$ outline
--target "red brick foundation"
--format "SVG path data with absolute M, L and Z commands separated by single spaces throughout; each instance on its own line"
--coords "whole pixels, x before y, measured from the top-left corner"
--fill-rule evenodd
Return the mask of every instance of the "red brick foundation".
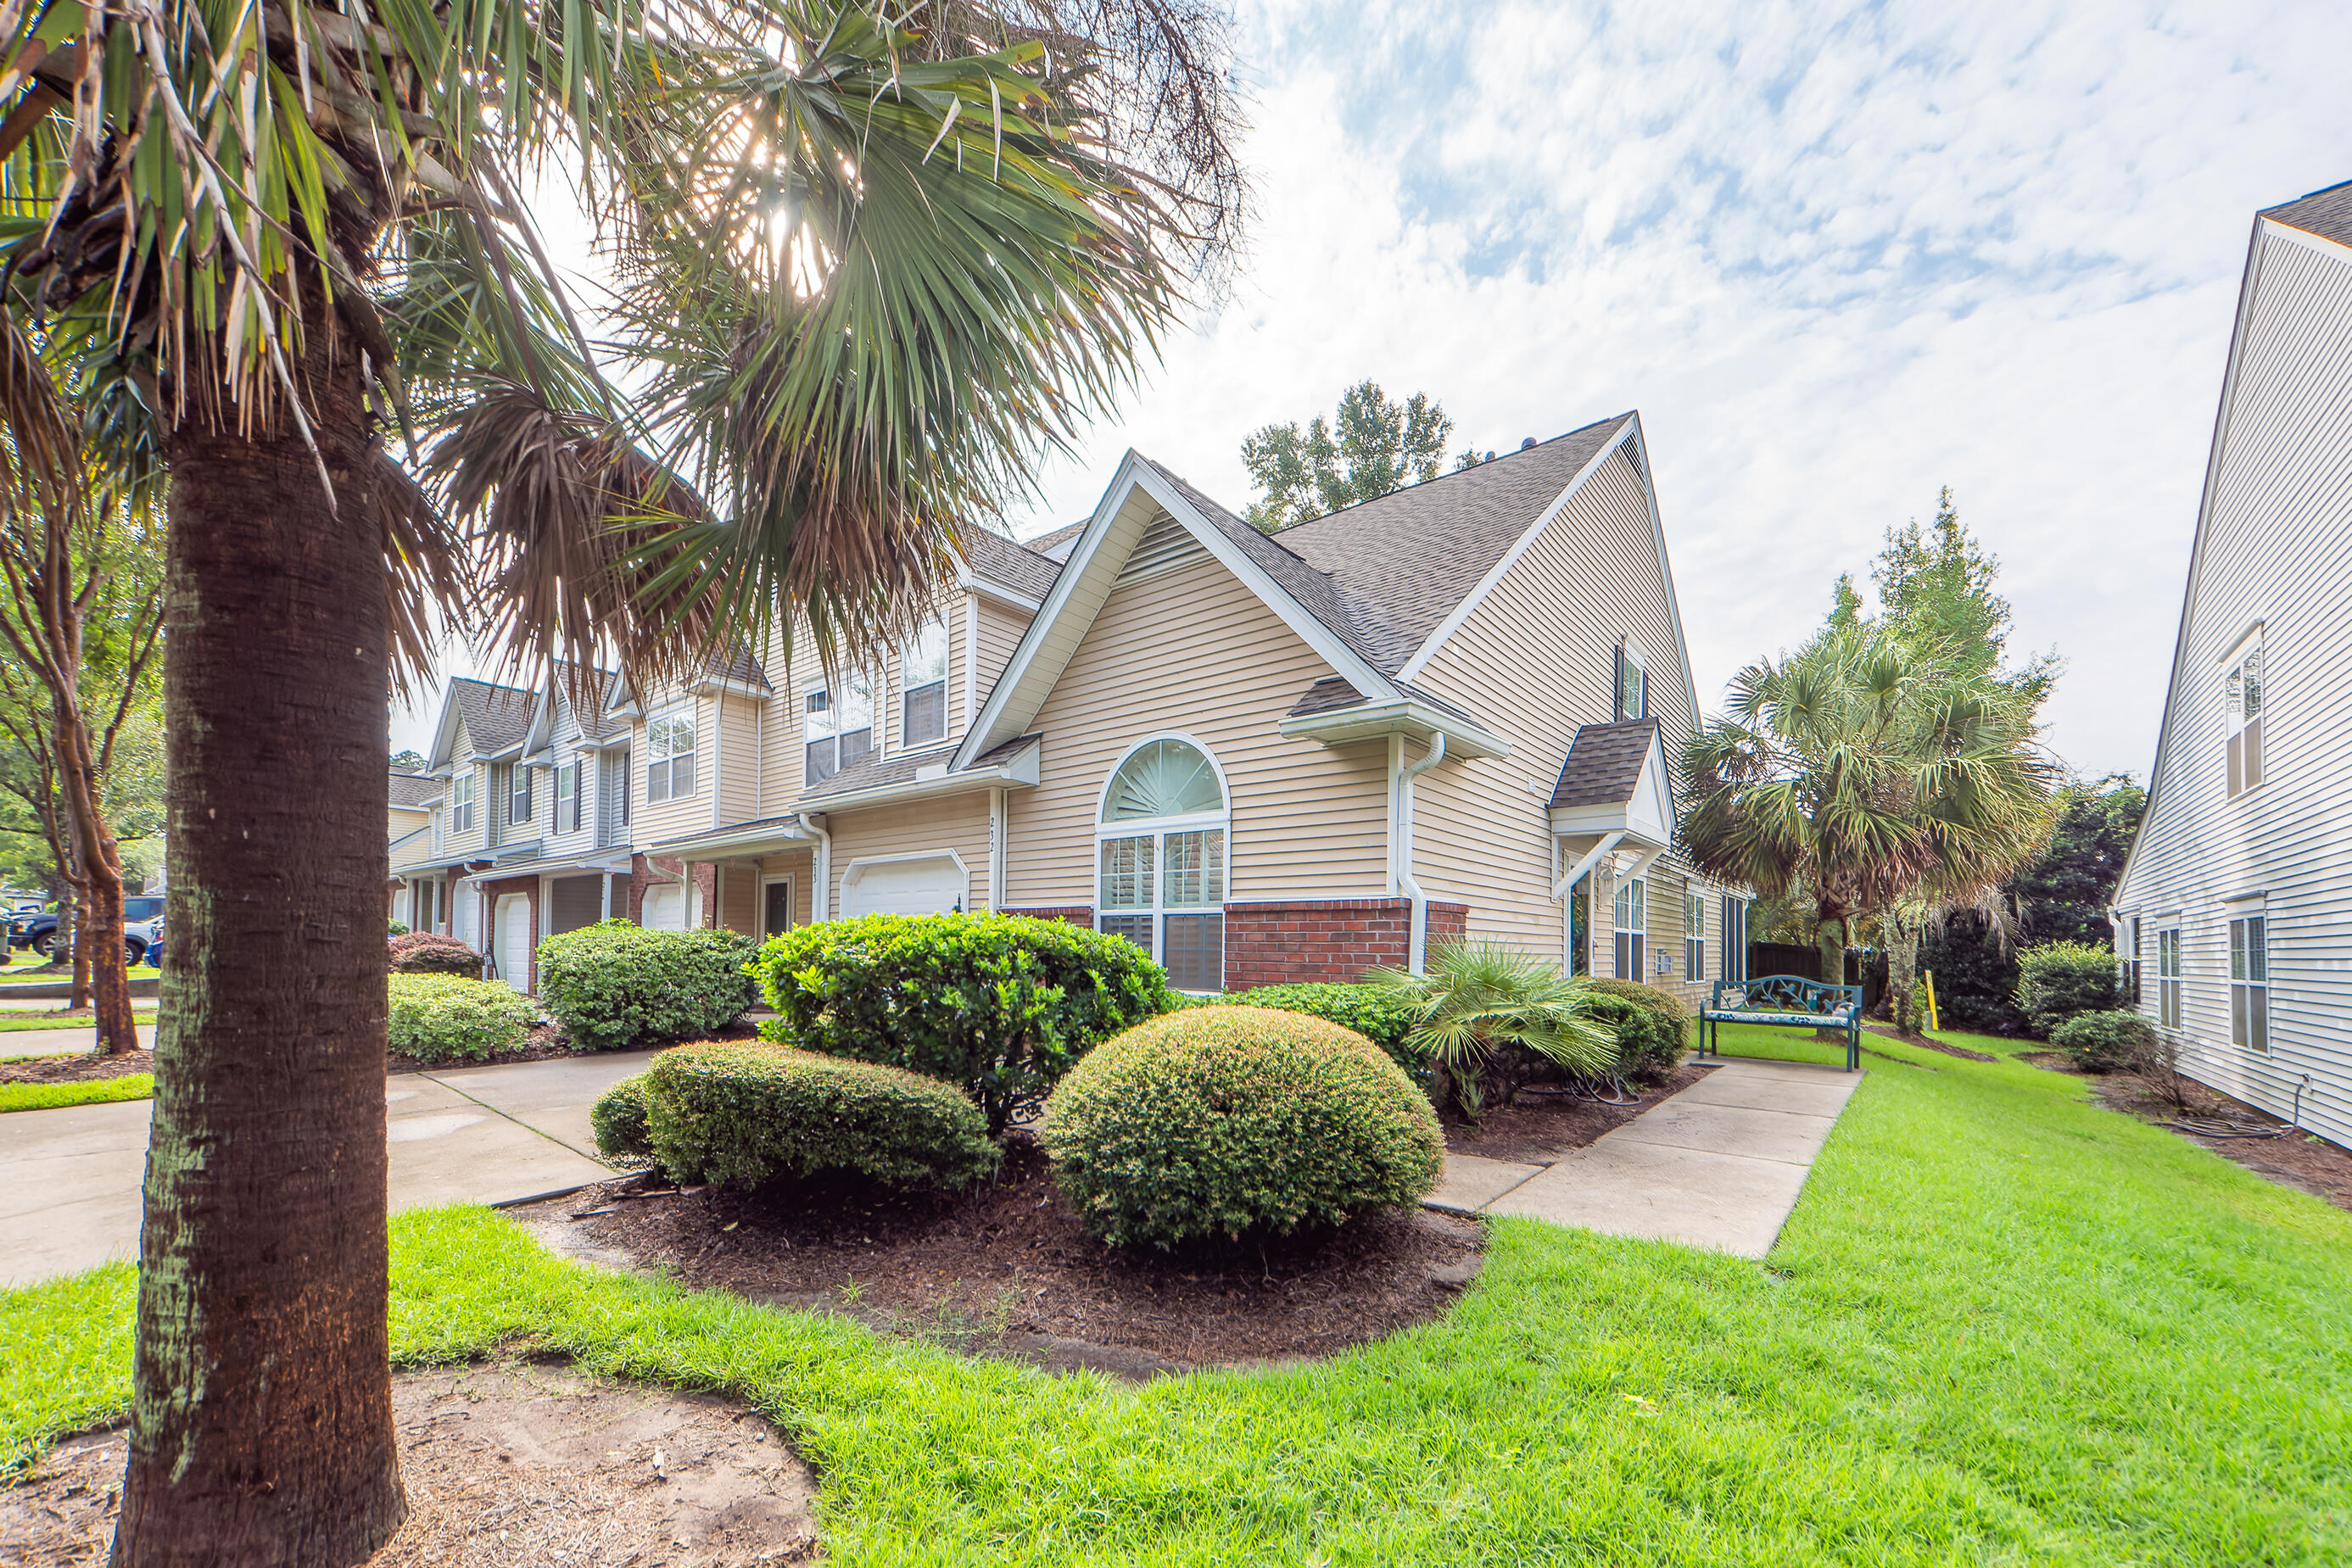
M 1356 982 L 1372 968 L 1404 966 L 1410 958 L 1411 901 L 1398 898 L 1234 904 L 1225 904 L 1225 985 L 1228 991 L 1292 982 Z M 1427 905 L 1426 933 L 1429 943 L 1459 938 L 1466 928 L 1467 905 L 1433 903 Z
M 1007 908 L 999 912 L 1008 915 L 1056 920 L 1090 929 L 1094 928 L 1094 909 L 1090 906 L 1058 906 L 1052 907 Z

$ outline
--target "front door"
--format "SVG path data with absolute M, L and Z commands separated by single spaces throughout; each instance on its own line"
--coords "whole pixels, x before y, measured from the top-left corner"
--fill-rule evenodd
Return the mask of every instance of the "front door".
M 518 992 L 529 990 L 530 965 L 534 945 L 529 899 L 526 894 L 506 894 L 499 900 L 496 915 L 499 946 L 498 957 L 500 977 Z
M 772 879 L 763 884 L 763 899 L 761 933 L 763 936 L 774 936 L 786 931 L 793 923 L 793 882 L 788 879 Z

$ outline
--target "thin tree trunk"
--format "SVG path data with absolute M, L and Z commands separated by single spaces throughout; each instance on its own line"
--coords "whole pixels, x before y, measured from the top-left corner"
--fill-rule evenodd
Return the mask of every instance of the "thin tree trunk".
M 53 693 L 53 722 L 59 759 L 58 784 L 82 885 L 75 964 L 76 1006 L 82 1005 L 80 991 L 87 983 L 95 1014 L 98 1053 L 124 1054 L 140 1049 L 129 987 L 123 925 L 123 875 L 118 843 L 107 821 L 99 793 L 97 763 L 91 736 L 78 700 L 64 693 Z M 72 674 L 79 675 L 79 648 Z
M 386 598 L 383 541 L 367 490 L 355 352 L 328 365 L 316 307 L 302 380 L 341 502 L 331 512 L 299 437 L 183 434 L 173 446 L 165 685 L 169 735 L 167 947 L 142 1248 L 130 1460 L 112 1563 L 119 1568 L 357 1564 L 387 1540 L 405 1514 L 389 1396 L 384 1097 L 385 954 L 380 901 L 387 872 Z
M 1820 958 L 1820 978 L 1824 985 L 1841 986 L 1844 983 L 1844 956 L 1847 936 L 1848 921 L 1843 916 L 1822 916 L 1817 924 L 1817 943 Z M 1817 1030 L 1817 1036 L 1825 1039 L 1844 1040 L 1844 1030 L 1825 1029 Z
M 1885 923 L 1888 935 L 1888 980 L 1891 1018 L 1897 1031 L 1906 1035 L 1917 1034 L 1924 1020 L 1918 1015 L 1913 1000 L 1916 981 L 1916 957 L 1920 931 L 1897 916 L 1890 915 Z

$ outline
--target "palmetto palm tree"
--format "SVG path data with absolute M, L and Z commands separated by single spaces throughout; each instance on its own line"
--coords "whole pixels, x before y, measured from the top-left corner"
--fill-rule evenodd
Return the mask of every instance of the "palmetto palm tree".
M 1827 630 L 1793 655 L 1749 665 L 1732 679 L 1728 716 L 1707 722 L 1685 746 L 1681 759 L 1687 789 L 1677 841 L 1702 871 L 1776 899 L 1800 894 L 1812 902 L 1824 979 L 1837 983 L 1857 921 L 1888 915 L 1904 903 L 1963 898 L 2031 858 L 2047 839 L 2060 766 L 2036 743 L 2029 703 L 2008 685 L 1908 644 L 1885 630 L 1863 624 Z M 1909 964 L 1898 983 L 1908 998 Z
M 1444 1068 L 1454 1100 L 1465 1116 L 1475 1120 L 1483 1109 L 1486 1076 L 1499 1069 L 1511 1091 L 1510 1051 L 1520 1050 L 1579 1076 L 1595 1076 L 1612 1068 L 1618 1055 L 1615 1032 L 1591 1016 L 1590 983 L 1537 957 L 1494 942 L 1466 941 L 1447 943 L 1430 953 L 1424 974 L 1393 969 L 1375 970 L 1369 978 L 1410 1007 L 1417 1021 L 1409 1041 Z
M 855 653 L 914 612 L 953 556 L 955 529 L 986 514 L 1040 443 L 1061 440 L 1120 385 L 1175 308 L 1175 259 L 1218 247 L 1231 166 L 1215 103 L 1185 120 L 1208 137 L 1169 149 L 1146 73 L 1101 68 L 1100 37 L 1184 59 L 1214 57 L 1217 38 L 1166 41 L 1191 6 L 1097 0 L 953 5 L 947 25 L 870 0 L 0 0 L 0 275 L 12 353 L 33 329 L 136 390 L 170 471 L 170 944 L 145 1206 L 130 1465 L 116 1563 L 356 1563 L 403 1515 L 387 1384 L 383 910 L 387 671 L 423 668 L 436 615 L 482 619 L 541 656 L 616 657 L 646 682 L 785 613 L 828 653 Z M 616 296 L 609 341 L 593 342 L 531 214 L 533 192 L 571 185 Z M 0 399 L 21 455 L 53 439 L 32 401 Z M 29 464 L 15 483 L 67 483 Z

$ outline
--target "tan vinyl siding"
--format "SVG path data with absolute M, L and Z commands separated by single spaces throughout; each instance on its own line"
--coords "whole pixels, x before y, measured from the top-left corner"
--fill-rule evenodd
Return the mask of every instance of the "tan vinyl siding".
M 708 831 L 712 824 L 713 716 L 716 704 L 709 695 L 696 695 L 680 705 L 666 700 L 648 701 L 645 716 L 633 722 L 630 755 L 635 774 L 631 780 L 633 807 L 631 832 L 640 845 Z M 647 799 L 646 770 L 650 758 L 647 745 L 647 720 L 690 709 L 696 724 L 696 765 L 693 794 L 656 803 Z
M 1045 734 L 1040 787 L 1010 795 L 1008 907 L 1091 905 L 1095 900 L 1095 821 L 1108 775 L 1131 747 L 1156 733 L 1189 734 L 1213 753 L 1230 790 L 1229 901 L 1382 896 L 1386 890 L 1386 745 L 1377 741 L 1335 749 L 1278 735 L 1277 725 L 1301 693 L 1330 670 L 1272 611 L 1213 558 L 1111 591 L 1030 727 Z
M 1622 446 L 1594 474 L 1431 660 L 1415 683 L 1501 727 L 1512 746 L 1507 758 L 1445 762 L 1416 785 L 1415 872 L 1430 899 L 1470 904 L 1470 935 L 1511 942 L 1556 958 L 1565 950 L 1564 906 L 1551 898 L 1549 798 L 1578 726 L 1613 718 L 1614 645 L 1630 635 L 1644 652 L 1652 715 L 1661 719 L 1669 760 L 1695 724 L 1662 561 L 1640 478 Z M 1659 878 L 1669 907 L 1652 915 L 1652 941 L 1679 936 L 1679 872 Z M 1606 905 L 1595 902 L 1595 929 L 1605 933 Z
M 718 924 L 724 928 L 749 936 L 757 936 L 758 930 L 759 873 L 748 864 L 731 862 L 719 867 L 719 909 Z
M 429 814 L 425 810 L 399 807 L 390 807 L 387 813 L 388 839 L 397 840 L 429 825 Z
M 476 789 L 471 829 L 462 832 L 452 830 L 445 832 L 444 849 L 446 858 L 457 859 L 468 851 L 478 851 L 485 845 L 488 813 L 492 801 L 488 766 L 474 761 L 468 752 L 461 749 L 444 789 L 444 826 L 451 821 L 452 788 L 458 778 L 471 776 Z
M 2340 1022 L 2352 1009 L 2352 762 L 2343 747 L 2345 692 L 2352 687 L 2352 252 L 2263 229 L 2252 257 L 2224 420 L 2217 441 L 2153 783 L 2154 799 L 2115 905 L 2141 917 L 2144 1013 L 2158 1019 L 2157 932 L 2176 915 L 2181 934 L 2184 1071 L 2211 1086 L 2286 1117 L 2304 1074 L 2303 1123 L 2338 1143 L 2352 1144 L 2352 1058 Z M 2263 783 L 2231 800 L 2226 783 L 2225 660 L 2256 622 L 2262 622 L 2264 676 Z M 2230 1011 L 2230 919 L 2260 912 L 2269 926 L 2269 1052 L 2233 1044 Z M 2222 901 L 2258 892 L 2263 904 L 2231 905 Z
M 795 926 L 808 923 L 813 919 L 814 877 L 814 854 L 810 850 L 796 852 L 771 854 L 761 862 L 761 876 L 763 885 L 767 878 L 781 876 L 791 877 L 793 883 L 792 922 Z
M 983 789 L 861 811 L 831 813 L 827 820 L 832 835 L 833 911 L 841 910 L 841 881 L 855 860 L 951 850 L 961 858 L 967 875 L 964 909 L 973 912 L 986 907 L 989 846 L 989 795 Z
M 710 700 L 717 723 L 714 736 L 707 745 L 698 738 L 698 750 L 713 758 L 715 765 L 711 781 L 717 796 L 714 826 L 753 821 L 761 816 L 761 743 L 765 719 L 763 699 L 729 693 Z
M 1002 674 L 1031 622 L 1029 614 L 989 599 L 979 599 L 979 656 L 977 698 L 984 706 L 998 676 Z

